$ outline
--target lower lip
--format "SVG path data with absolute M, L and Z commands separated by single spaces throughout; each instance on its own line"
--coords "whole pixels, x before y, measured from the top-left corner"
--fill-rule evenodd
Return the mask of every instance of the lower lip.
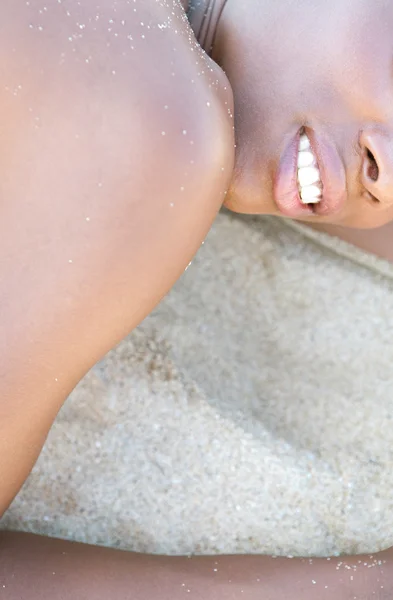
M 297 166 L 300 130 L 285 149 L 281 157 L 274 182 L 274 196 L 277 207 L 284 216 L 295 218 L 303 218 L 323 216 L 331 216 L 341 211 L 346 200 L 346 184 L 345 171 L 340 158 L 334 147 L 316 136 L 312 130 L 305 129 L 317 158 L 323 189 L 323 196 L 320 202 L 312 205 L 303 204 L 300 197 L 297 180 Z

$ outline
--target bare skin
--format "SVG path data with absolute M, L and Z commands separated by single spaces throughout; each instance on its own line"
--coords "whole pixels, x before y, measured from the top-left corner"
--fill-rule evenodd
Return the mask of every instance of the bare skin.
M 138 15 L 131 14 L 125 2 L 118 2 L 117 21 L 130 21 L 140 43 L 135 54 L 126 35 L 111 39 L 112 10 L 101 7 L 98 31 L 87 27 L 82 37 L 75 37 L 76 27 L 92 22 L 97 15 L 96 2 L 68 2 L 74 19 L 70 28 L 54 13 L 41 17 L 39 0 L 26 4 L 9 0 L 2 5 L 1 70 L 6 88 L 0 94 L 3 122 L 0 152 L 3 167 L 2 198 L 10 198 L 1 208 L 0 230 L 2 333 L 0 345 L 1 364 L 0 511 L 4 511 L 31 469 L 60 406 L 79 379 L 106 352 L 123 337 L 154 307 L 184 269 L 206 234 L 230 185 L 227 205 L 235 211 L 276 213 L 268 192 L 268 176 L 248 170 L 248 149 L 260 149 L 261 159 L 279 143 L 274 137 L 283 125 L 278 116 L 270 134 L 254 128 L 258 138 L 246 138 L 252 128 L 248 120 L 263 107 L 263 85 L 246 92 L 239 79 L 251 58 L 236 29 L 247 31 L 248 43 L 260 57 L 258 41 L 239 0 L 229 0 L 218 29 L 212 56 L 227 70 L 237 98 L 238 148 L 235 176 L 231 179 L 234 160 L 230 86 L 220 69 L 210 61 L 201 76 L 180 5 L 145 1 L 138 4 Z M 186 596 L 208 600 L 310 598 L 364 599 L 392 597 L 393 581 L 390 550 L 376 556 L 377 564 L 369 557 L 349 557 L 345 559 L 276 559 L 269 557 L 172 558 L 144 556 L 7 532 L 0 536 L 0 592 L 4 598 L 101 598 L 174 599 Z M 369 207 L 346 212 L 343 224 L 379 223 L 393 213 Z M 163 24 L 169 17 L 176 22 L 165 37 L 140 28 L 143 21 Z M 177 47 L 175 86 L 167 86 L 172 79 L 173 47 Z M 262 4 L 256 1 L 251 14 L 254 20 Z M 24 39 L 23 51 L 14 48 L 18 39 Z M 261 68 L 261 61 L 251 61 L 254 69 Z M 154 36 L 146 46 L 141 42 L 149 35 Z M 228 44 L 236 42 L 236 57 Z M 93 53 L 92 71 L 86 70 Z M 359 564 L 352 580 L 348 574 Z M 187 171 L 184 187 L 178 184 Z
M 393 4 L 384 0 L 349 0 L 324 3 L 320 0 L 285 1 L 273 3 L 268 0 L 227 0 L 216 34 L 212 56 L 225 69 L 234 90 L 237 152 L 235 173 L 226 202 L 227 207 L 237 212 L 281 215 L 273 199 L 274 172 L 289 136 L 305 124 L 317 133 L 326 136 L 337 149 L 344 165 L 348 198 L 341 211 L 333 216 L 313 216 L 299 219 L 308 225 L 345 240 L 389 260 L 393 260 L 393 153 L 392 48 Z M 370 177 L 369 149 L 379 170 L 377 179 Z
M 0 596 L 9 600 L 27 598 L 37 600 L 75 598 L 87 600 L 178 600 L 186 597 L 195 600 L 285 600 L 292 598 L 298 600 L 348 600 L 391 599 L 393 590 L 392 575 L 393 552 L 389 551 L 375 555 L 360 555 L 355 557 L 325 558 L 277 558 L 261 556 L 169 557 L 138 554 L 90 546 L 24 534 L 6 534 L 2 535 L 0 557 Z
M 64 15 L 64 6 L 58 3 L 42 15 L 40 1 L 20 2 L 3 2 L 0 65 L 3 81 L 0 93 L 0 106 L 3 117 L 0 150 L 2 165 L 0 237 L 1 276 L 0 397 L 0 513 L 6 509 L 34 464 L 49 429 L 63 401 L 87 370 L 146 316 L 181 275 L 202 242 L 224 198 L 233 165 L 233 126 L 224 104 L 231 104 L 230 88 L 223 73 L 197 47 L 181 6 L 141 1 L 135 14 L 125 1 L 116 3 L 116 14 L 105 2 L 97 13 L 96 3 L 71 0 L 66 4 L 70 17 Z M 171 22 L 166 34 L 157 26 Z M 198 56 L 205 69 L 200 76 Z M 176 73 L 171 64 L 176 56 Z M 23 39 L 23 48 L 14 41 Z

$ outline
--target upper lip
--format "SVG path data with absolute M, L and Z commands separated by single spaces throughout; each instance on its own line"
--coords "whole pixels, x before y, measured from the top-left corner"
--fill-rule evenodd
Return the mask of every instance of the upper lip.
M 309 127 L 302 127 L 287 145 L 281 156 L 274 183 L 274 190 L 275 200 L 281 212 L 289 217 L 330 216 L 340 211 L 347 199 L 345 168 L 335 145 L 322 134 L 318 134 L 315 130 Z M 309 138 L 313 152 L 317 159 L 323 191 L 321 201 L 311 207 L 301 203 L 297 180 L 297 160 L 299 137 L 303 130 Z

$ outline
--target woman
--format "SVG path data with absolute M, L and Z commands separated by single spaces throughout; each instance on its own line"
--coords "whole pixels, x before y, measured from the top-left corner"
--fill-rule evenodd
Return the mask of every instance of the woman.
M 389 260 L 392 184 L 390 159 L 393 118 L 390 93 L 392 8 L 386 2 L 324 3 L 246 4 L 229 0 L 225 7 L 214 5 L 209 27 L 196 6 L 189 6 L 194 28 L 211 50 L 214 63 L 199 51 L 178 3 L 118 3 L 111 7 L 81 6 L 75 2 L 44 8 L 35 3 L 3 8 L 3 113 L 6 117 L 3 138 L 3 194 L 11 199 L 4 203 L 1 235 L 3 328 L 2 376 L 1 506 L 4 511 L 31 469 L 60 405 L 83 374 L 150 311 L 184 269 L 202 241 L 227 191 L 225 206 L 239 212 L 288 216 L 340 237 Z M 308 561 L 251 556 L 220 558 L 220 584 L 215 578 L 215 559 L 155 558 L 11 534 L 2 535 L 5 597 L 71 595 L 90 597 L 174 597 L 186 594 L 204 598 L 261 597 L 314 596 L 316 582 L 324 581 L 319 597 L 366 597 L 372 593 L 389 593 L 391 552 L 382 553 L 376 567 L 344 581 L 339 566 L 353 567 L 359 558 Z M 316 180 L 297 181 L 297 165 L 301 139 L 311 147 L 307 151 Z M 231 89 L 218 64 L 224 68 L 234 92 L 237 149 L 235 167 Z M 310 185 L 319 190 L 306 198 Z M 365 229 L 385 226 L 375 234 Z

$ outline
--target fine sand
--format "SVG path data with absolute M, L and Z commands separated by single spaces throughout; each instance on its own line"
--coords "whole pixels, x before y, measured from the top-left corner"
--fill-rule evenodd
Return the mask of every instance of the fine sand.
M 243 218 L 222 213 L 189 270 L 153 314 L 84 378 L 61 410 L 35 469 L 3 521 L 2 528 L 14 528 L 147 552 L 172 553 L 260 553 L 310 556 L 349 552 L 374 552 L 393 544 L 393 344 L 393 267 L 342 243 L 332 244 L 325 235 L 306 232 L 272 218 Z

